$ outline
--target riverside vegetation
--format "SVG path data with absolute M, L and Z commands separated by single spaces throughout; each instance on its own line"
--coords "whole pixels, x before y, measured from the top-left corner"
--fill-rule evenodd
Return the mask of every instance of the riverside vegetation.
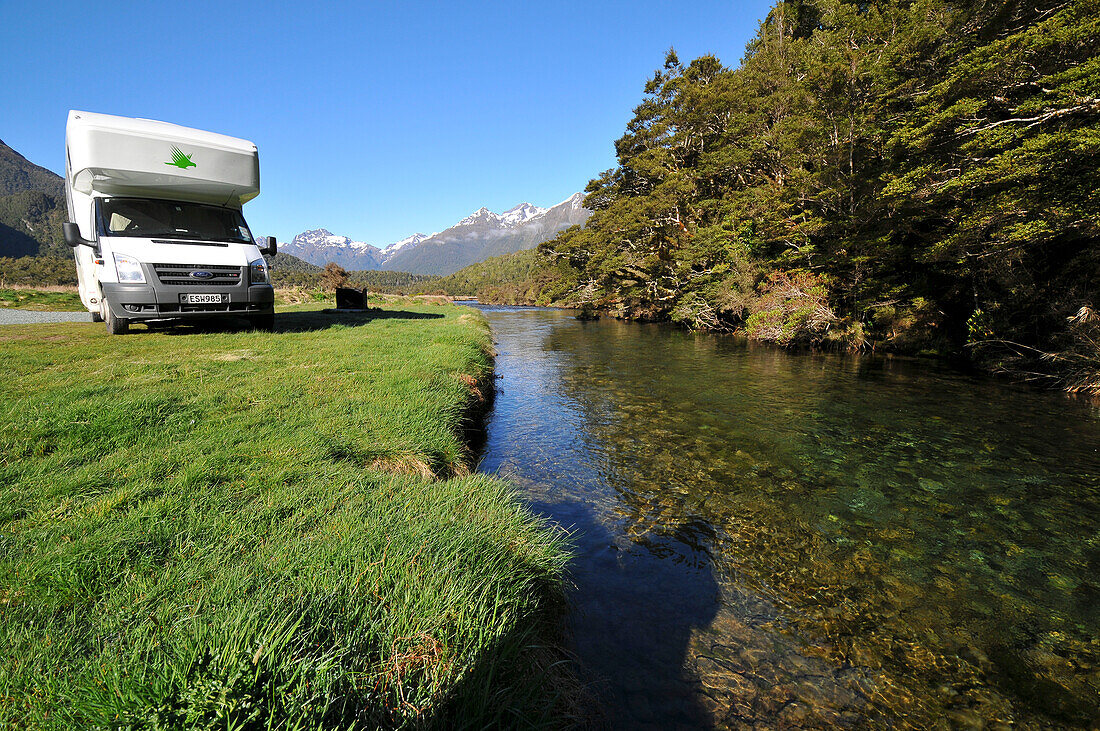
M 797 342 L 963 356 L 984 367 L 1100 395 L 1100 144 L 1100 3 L 1096 0 L 783 0 L 772 9 L 735 70 L 706 55 L 684 65 L 672 51 L 648 84 L 624 135 L 614 143 L 619 164 L 588 184 L 585 207 L 596 211 L 589 221 L 540 246 L 541 263 L 533 267 L 526 255 L 486 265 L 505 275 L 503 289 L 537 303 L 589 304 L 625 318 L 673 321 L 695 329 L 741 332 L 779 345 Z M 453 294 L 487 272 L 474 266 L 434 285 Z
M 462 434 L 491 377 L 490 333 L 482 316 L 464 308 L 406 302 L 371 315 L 339 316 L 299 311 L 278 313 L 275 333 L 203 331 L 186 327 L 111 338 L 91 323 L 0 327 L 5 368 L 0 421 L 0 725 L 27 728 L 271 728 L 556 725 L 567 720 L 553 659 L 545 647 L 559 607 L 566 558 L 561 535 L 523 508 L 508 484 L 470 472 L 470 453 Z

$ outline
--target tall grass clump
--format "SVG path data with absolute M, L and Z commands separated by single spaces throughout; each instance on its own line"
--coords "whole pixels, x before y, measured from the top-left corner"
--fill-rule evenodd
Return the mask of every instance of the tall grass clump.
M 410 728 L 503 725 L 560 726 L 563 704 L 543 649 L 556 623 L 566 556 L 560 536 L 523 508 L 507 483 L 469 472 L 470 457 L 461 435 L 470 416 L 471 382 L 484 383 L 490 374 L 489 334 L 484 321 L 455 306 L 406 305 L 402 310 L 337 320 L 317 313 L 279 314 L 275 334 L 181 329 L 109 337 L 95 324 L 0 328 L 5 375 L 0 392 L 0 727 L 33 728 L 233 729 Z

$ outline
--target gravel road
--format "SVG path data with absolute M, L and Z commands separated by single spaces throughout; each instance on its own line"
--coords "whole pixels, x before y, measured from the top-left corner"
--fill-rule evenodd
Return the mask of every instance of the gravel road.
M 91 322 L 91 314 L 87 312 L 49 312 L 14 309 L 0 309 L 0 325 L 19 324 L 54 323 L 65 322 Z

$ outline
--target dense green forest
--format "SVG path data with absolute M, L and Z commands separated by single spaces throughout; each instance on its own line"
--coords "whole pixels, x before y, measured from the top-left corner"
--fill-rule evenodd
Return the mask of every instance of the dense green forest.
M 491 258 L 462 269 L 452 274 L 423 284 L 418 289 L 424 293 L 435 293 L 453 296 L 476 296 L 483 301 L 504 304 L 529 304 L 535 301 L 541 291 L 553 281 L 552 275 L 543 276 L 542 271 L 545 266 L 545 261 L 534 248 Z
M 773 7 L 736 70 L 707 55 L 684 65 L 672 51 L 648 84 L 624 135 L 615 143 L 618 165 L 588 184 L 585 206 L 597 212 L 583 228 L 575 227 L 539 247 L 541 281 L 531 300 L 591 304 L 623 317 L 677 322 L 696 329 L 740 330 L 765 341 L 831 343 L 847 347 L 962 354 L 990 369 L 1061 380 L 1068 388 L 1100 392 L 1100 124 L 1100 0 L 1018 2 L 1014 0 L 787 0 Z

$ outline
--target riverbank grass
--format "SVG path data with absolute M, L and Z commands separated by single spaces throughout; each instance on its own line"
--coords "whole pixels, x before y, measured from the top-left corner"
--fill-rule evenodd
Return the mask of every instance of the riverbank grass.
M 539 646 L 559 606 L 566 555 L 559 536 L 521 507 L 509 485 L 469 473 L 470 457 L 462 437 L 479 384 L 491 376 L 489 328 L 478 313 L 454 306 L 398 304 L 383 313 L 338 316 L 304 311 L 277 313 L 275 333 L 183 328 L 111 336 L 92 323 L 0 327 L 0 350 L 6 371 L 0 393 L 0 725 L 28 728 L 271 728 L 553 725 L 558 714 Z

